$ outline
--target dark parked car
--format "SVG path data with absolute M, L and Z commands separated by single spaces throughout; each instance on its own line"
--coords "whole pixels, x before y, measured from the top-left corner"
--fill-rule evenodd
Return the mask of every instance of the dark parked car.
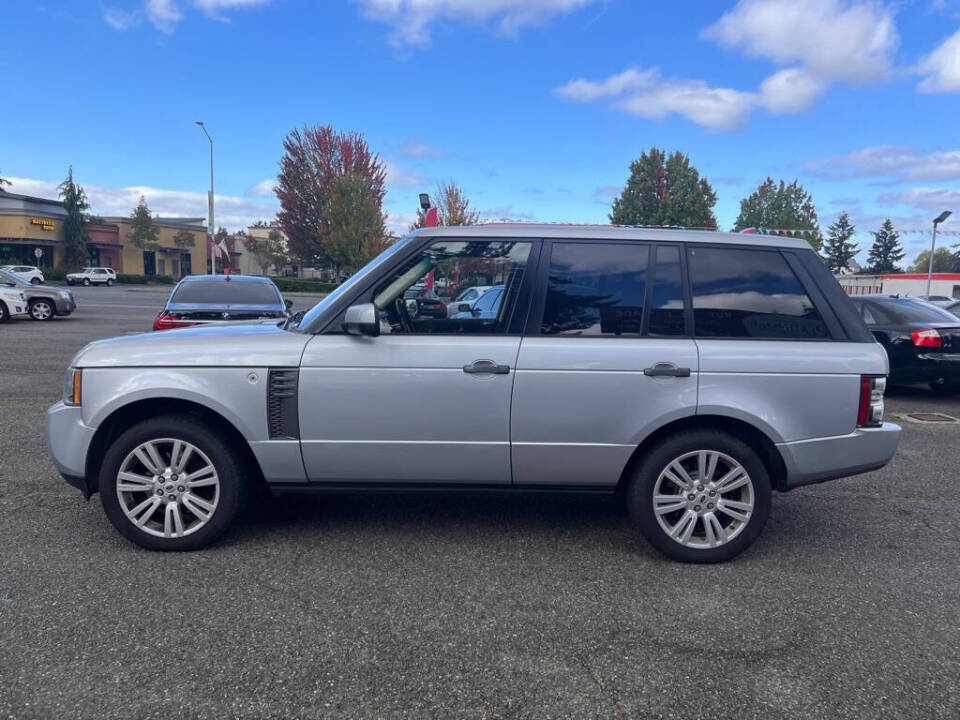
M 960 318 L 948 311 L 916 298 L 885 295 L 866 295 L 851 298 L 874 335 L 887 351 L 890 363 L 890 383 L 928 383 L 936 392 L 960 392 Z
M 0 269 L 0 284 L 14 287 L 23 292 L 27 299 L 29 316 L 35 320 L 49 320 L 56 316 L 69 316 L 76 308 L 75 300 L 71 291 L 66 289 L 37 284 L 16 273 Z
M 446 305 L 435 292 L 421 285 L 415 285 L 404 292 L 403 298 L 406 300 L 416 299 L 417 307 L 416 316 L 440 319 L 447 319 L 447 309 Z
M 158 315 L 154 323 L 154 330 L 166 330 L 216 322 L 287 318 L 290 305 L 284 301 L 277 287 L 269 278 L 256 276 L 220 275 L 198 275 L 183 278 L 174 289 L 164 308 Z
M 954 300 L 953 302 L 943 307 L 945 310 L 960 318 L 960 300 Z

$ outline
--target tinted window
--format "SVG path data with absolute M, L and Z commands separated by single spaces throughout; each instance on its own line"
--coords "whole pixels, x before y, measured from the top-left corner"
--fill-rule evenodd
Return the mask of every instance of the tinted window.
M 945 310 L 922 301 L 906 298 L 875 300 L 869 301 L 869 306 L 875 319 L 876 324 L 918 323 L 934 323 L 955 322 L 955 316 Z
M 652 290 L 648 334 L 655 336 L 671 336 L 684 335 L 686 331 L 685 324 L 683 286 L 680 259 L 680 251 L 678 247 L 661 246 L 656 249 L 657 257 Z
M 214 281 L 192 281 L 181 284 L 175 291 L 169 302 L 183 304 L 251 305 L 277 305 L 281 303 L 278 293 L 273 283 Z
M 697 337 L 730 338 L 809 339 L 830 339 L 827 327 L 796 276 L 780 253 L 775 251 L 727 248 L 692 248 L 689 252 L 695 326 Z
M 636 335 L 640 334 L 646 287 L 649 246 L 641 244 L 553 243 L 541 333 L 551 335 Z

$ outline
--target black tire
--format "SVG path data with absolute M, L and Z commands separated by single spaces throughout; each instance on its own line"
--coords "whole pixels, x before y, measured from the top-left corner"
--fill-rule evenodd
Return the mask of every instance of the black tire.
M 91 284 L 91 282 L 89 278 L 84 278 L 82 282 L 82 285 L 85 286 L 90 286 Z
M 41 280 L 37 277 L 33 277 L 30 282 L 34 285 L 38 285 L 41 284 Z
M 104 456 L 99 479 L 99 490 L 104 511 L 115 528 L 128 539 L 144 548 L 162 551 L 186 551 L 199 549 L 214 543 L 230 526 L 244 503 L 248 483 L 243 461 L 232 451 L 230 441 L 219 432 L 194 416 L 180 414 L 154 417 L 138 423 L 119 436 L 111 445 Z M 169 438 L 187 441 L 208 457 L 215 469 L 219 480 L 219 495 L 212 517 L 194 533 L 178 537 L 162 537 L 150 534 L 138 527 L 124 513 L 117 490 L 118 474 L 125 459 L 132 451 L 143 443 L 160 438 Z
M 929 386 L 933 392 L 939 395 L 950 395 L 960 393 L 960 382 L 948 381 L 944 381 L 940 382 L 933 382 L 929 384 Z
M 0 323 L 4 323 L 8 321 L 10 317 L 9 311 L 5 303 L 0 299 Z
M 106 284 L 108 287 L 112 287 L 114 283 L 115 282 L 111 279 L 107 279 Z
M 30 300 L 28 308 L 30 317 L 34 320 L 39 321 L 47 321 L 52 320 L 56 313 L 55 303 L 45 298 L 38 298 L 40 299 Z
M 732 559 L 748 548 L 761 533 L 769 516 L 771 501 L 771 491 L 769 475 L 759 455 L 743 441 L 727 433 L 710 429 L 681 431 L 665 439 L 650 449 L 636 467 L 627 489 L 627 502 L 631 517 L 642 535 L 663 554 L 675 560 L 696 563 L 715 563 Z M 660 524 L 654 511 L 654 490 L 662 472 L 676 459 L 699 450 L 719 452 L 739 463 L 749 476 L 753 495 L 753 509 L 740 530 L 726 543 L 711 547 L 697 548 L 682 544 L 670 536 Z M 672 516 L 664 513 L 665 523 Z M 717 512 L 717 518 L 729 519 Z M 675 512 L 681 514 L 686 510 L 680 509 Z M 706 522 L 701 520 L 705 531 Z

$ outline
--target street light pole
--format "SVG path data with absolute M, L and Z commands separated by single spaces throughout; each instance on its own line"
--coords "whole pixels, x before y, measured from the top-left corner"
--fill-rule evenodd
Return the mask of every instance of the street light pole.
M 203 121 L 196 121 L 196 125 L 200 126 L 209 141 L 210 149 L 210 188 L 208 196 L 209 229 L 211 240 L 211 247 L 210 249 L 213 254 L 211 258 L 211 267 L 213 274 L 217 274 L 216 267 L 216 254 L 213 250 L 213 245 L 215 241 L 216 232 L 214 212 L 214 166 L 213 141 L 210 135 L 206 129 Z
M 938 217 L 933 220 L 933 226 L 932 241 L 928 266 L 928 274 L 926 286 L 926 294 L 928 298 L 931 293 L 931 286 L 937 229 L 938 225 L 946 220 L 952 213 L 952 211 L 946 210 L 941 213 Z

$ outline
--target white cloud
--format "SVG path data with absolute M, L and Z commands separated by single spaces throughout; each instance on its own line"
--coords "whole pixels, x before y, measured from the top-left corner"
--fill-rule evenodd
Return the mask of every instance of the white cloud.
M 947 93 L 960 92 L 960 29 L 932 52 L 921 60 L 917 70 L 925 76 L 918 85 L 917 90 L 923 93 Z
M 124 31 L 141 24 L 146 18 L 158 31 L 168 34 L 173 33 L 185 16 L 176 0 L 143 0 L 142 8 L 129 10 L 113 6 L 103 6 L 102 11 L 103 19 L 112 28 L 119 31 Z M 192 0 L 191 4 L 210 18 L 226 22 L 230 19 L 223 13 L 228 10 L 258 6 L 271 2 L 273 0 Z
M 173 32 L 177 24 L 183 19 L 183 15 L 173 0 L 146 0 L 144 7 L 147 19 L 158 30 L 168 34 Z
M 914 187 L 899 192 L 882 194 L 878 199 L 878 203 L 885 204 L 904 205 L 935 212 L 960 206 L 960 189 L 952 188 Z M 931 217 L 928 222 L 933 222 Z
M 129 216 L 142 194 L 155 215 L 174 217 L 207 217 L 207 194 L 203 192 L 182 191 L 141 186 L 110 188 L 92 185 L 83 185 L 93 213 L 102 216 Z M 225 195 L 215 195 L 215 222 L 233 232 L 259 220 L 270 220 L 276 215 L 277 205 L 253 201 L 248 198 Z M 11 186 L 7 188 L 10 192 L 58 199 L 57 182 L 26 178 L 10 177 Z
M 388 185 L 400 188 L 409 188 L 421 186 L 425 183 L 425 179 L 420 175 L 406 170 L 397 162 L 388 159 L 385 160 L 386 174 L 386 183 Z
M 142 18 L 141 14 L 137 11 L 126 11 L 120 8 L 112 7 L 104 7 L 102 11 L 104 21 L 113 29 L 119 31 L 124 31 L 138 24 Z
M 246 196 L 261 197 L 275 197 L 274 189 L 273 189 L 277 182 L 277 178 L 265 178 L 246 190 L 244 194 Z
M 439 149 L 433 147 L 416 138 L 409 138 L 401 144 L 400 149 L 401 153 L 405 156 L 412 159 L 430 159 L 443 157 L 447 154 Z
M 568 13 L 594 3 L 599 0 L 352 0 L 359 8 L 365 18 L 389 24 L 392 28 L 390 43 L 397 47 L 416 45 L 425 46 L 431 42 L 431 28 L 435 23 L 447 21 L 465 22 L 474 25 L 495 24 L 495 30 L 502 35 L 513 36 L 524 27 L 543 23 L 553 16 Z
M 530 213 L 516 210 L 512 204 L 478 211 L 479 216 L 484 220 L 490 222 L 533 221 L 535 217 Z
M 713 40 L 723 46 L 744 52 L 748 55 L 768 59 L 779 65 L 800 64 L 807 72 L 823 81 L 845 80 L 857 82 L 868 82 L 880 78 L 889 71 L 899 40 L 891 10 L 879 2 L 842 0 L 740 0 L 734 8 L 726 13 L 715 23 L 702 31 L 702 37 Z
M 818 176 L 834 179 L 844 179 L 856 177 L 878 177 L 896 180 L 935 181 L 960 179 L 960 150 L 923 153 L 911 146 L 871 146 L 855 152 L 806 162 L 804 167 L 806 171 Z
M 385 225 L 388 232 L 397 236 L 403 236 L 408 232 L 410 227 L 417 219 L 417 212 L 388 212 Z
M 194 6 L 212 18 L 223 21 L 229 21 L 223 11 L 247 8 L 265 4 L 272 0 L 193 0 Z
M 761 83 L 759 102 L 773 114 L 788 114 L 800 112 L 810 106 L 827 89 L 824 81 L 802 68 L 789 68 L 777 72 L 769 76 Z
M 569 100 L 587 102 L 608 98 L 616 99 L 612 107 L 648 119 L 661 120 L 672 114 L 679 114 L 700 125 L 716 131 L 731 130 L 744 125 L 757 101 L 757 95 L 728 88 L 715 88 L 700 80 L 663 80 L 657 69 L 630 69 L 598 82 L 581 79 L 574 80 L 554 90 L 557 95 Z

